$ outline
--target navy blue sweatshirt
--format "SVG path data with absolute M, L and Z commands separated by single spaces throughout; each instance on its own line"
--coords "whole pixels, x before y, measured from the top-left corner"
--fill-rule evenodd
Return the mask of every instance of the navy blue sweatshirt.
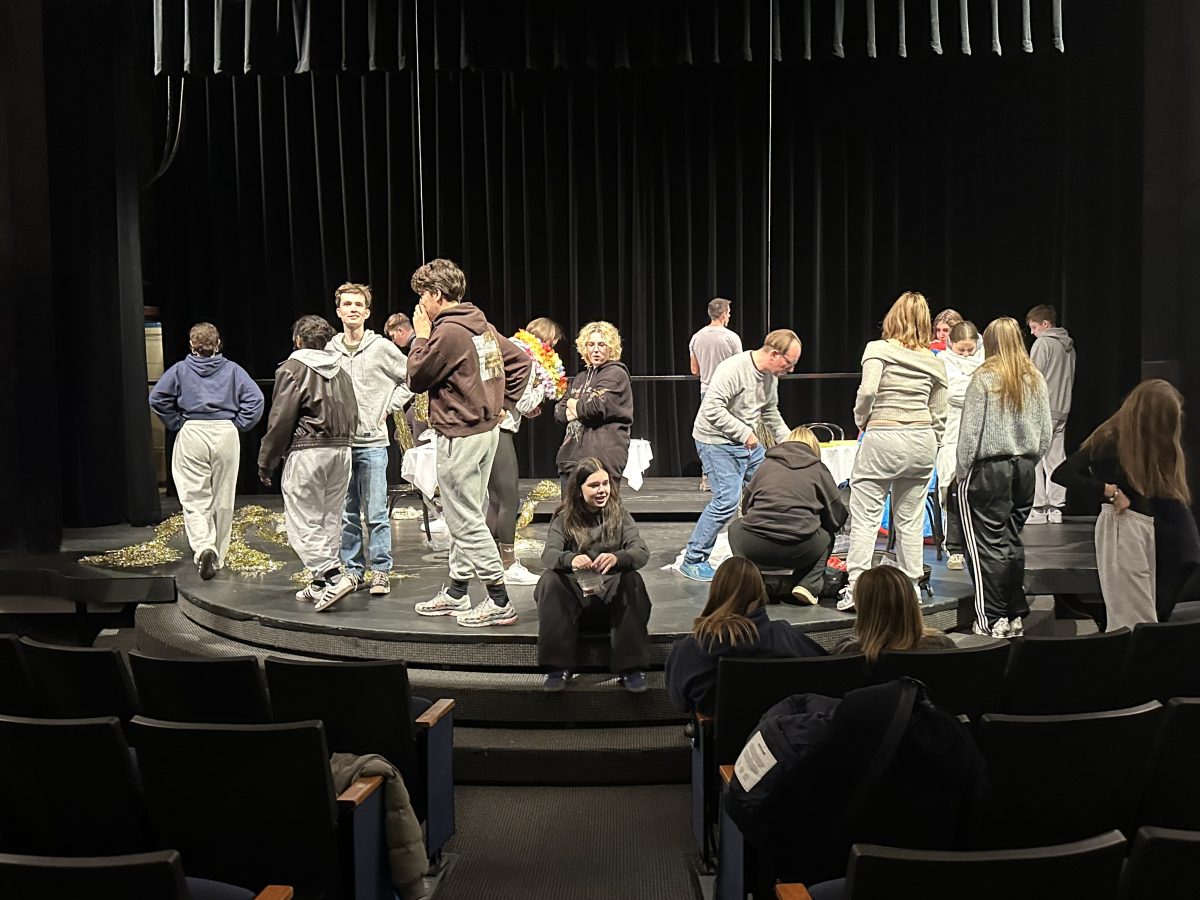
M 248 431 L 258 422 L 263 413 L 264 397 L 262 392 L 242 367 L 218 353 L 208 357 L 192 354 L 169 368 L 158 381 L 149 398 L 149 405 L 169 430 L 178 431 L 188 420 L 231 420 L 239 431 Z

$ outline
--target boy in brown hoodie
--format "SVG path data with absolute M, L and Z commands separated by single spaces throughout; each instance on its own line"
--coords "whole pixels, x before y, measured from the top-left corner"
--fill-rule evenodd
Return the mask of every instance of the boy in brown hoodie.
M 415 611 L 425 616 L 456 615 L 458 624 L 468 627 L 514 624 L 518 616 L 508 598 L 498 549 L 486 525 L 487 486 L 499 438 L 497 429 L 506 411 L 516 407 L 529 377 L 530 358 L 500 334 L 473 303 L 465 302 L 466 276 L 451 260 L 435 259 L 416 270 L 410 285 L 420 299 L 412 320 L 415 333 L 408 361 L 408 384 L 413 393 L 429 392 L 429 425 L 437 434 L 437 470 L 445 517 L 450 534 L 449 583 L 431 600 L 416 604 Z M 467 590 L 471 577 L 477 575 L 488 591 L 488 598 L 472 610 Z

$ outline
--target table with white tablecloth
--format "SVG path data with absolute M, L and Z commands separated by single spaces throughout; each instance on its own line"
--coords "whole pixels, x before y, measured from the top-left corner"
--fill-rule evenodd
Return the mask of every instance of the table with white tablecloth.
M 835 483 L 839 485 L 850 479 L 859 444 L 858 441 L 848 440 L 821 443 L 821 459 L 832 475 Z

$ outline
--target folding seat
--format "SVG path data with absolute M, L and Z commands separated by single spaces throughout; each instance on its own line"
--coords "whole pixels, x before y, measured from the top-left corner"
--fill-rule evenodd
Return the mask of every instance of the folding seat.
M 131 650 L 129 661 L 144 715 L 151 718 L 180 722 L 263 724 L 273 721 L 264 677 L 257 659 L 253 656 L 174 659 L 154 657 Z

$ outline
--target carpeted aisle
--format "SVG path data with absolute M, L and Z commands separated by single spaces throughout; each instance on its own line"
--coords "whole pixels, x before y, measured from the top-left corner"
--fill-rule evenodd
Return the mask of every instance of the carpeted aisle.
M 457 833 L 447 849 L 458 857 L 437 893 L 438 900 L 511 900 L 688 900 L 695 895 L 688 862 L 693 849 L 690 828 L 689 786 L 685 785 L 616 787 L 457 787 Z

